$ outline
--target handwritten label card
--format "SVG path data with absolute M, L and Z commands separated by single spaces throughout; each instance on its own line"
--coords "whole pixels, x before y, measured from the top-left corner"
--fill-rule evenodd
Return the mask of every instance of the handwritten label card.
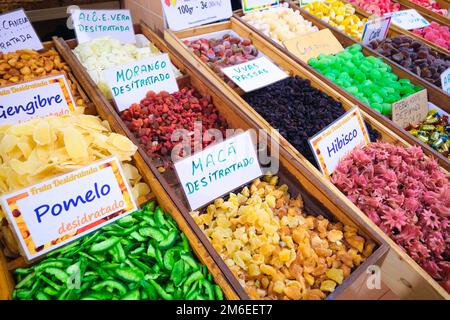
M 175 163 L 175 168 L 184 191 L 190 205 L 191 210 L 195 210 L 215 199 L 237 188 L 262 175 L 255 149 L 250 133 L 248 131 L 209 147 L 202 151 L 192 156 L 183 159 Z
M 266 86 L 286 78 L 289 75 L 265 57 L 261 57 L 251 61 L 222 69 L 222 72 L 226 75 L 244 91 L 249 92 Z
M 319 56 L 320 53 L 327 54 L 335 54 L 339 52 L 344 50 L 341 44 L 332 33 L 329 29 L 323 29 L 316 32 L 309 33 L 305 35 L 282 42 L 286 48 L 297 57 L 306 62 L 311 58 Z
M 255 10 L 259 10 L 277 6 L 279 6 L 280 2 L 281 1 L 267 0 L 241 0 L 242 7 L 244 12 L 246 13 Z
M 19 9 L 11 12 L 0 15 L 0 52 L 7 53 L 22 49 L 30 49 L 39 50 L 43 49 L 43 46 L 33 27 L 23 9 Z
M 171 93 L 179 90 L 170 60 L 168 54 L 162 54 L 137 61 L 136 61 L 111 69 L 106 70 L 104 74 L 109 86 L 114 100 L 119 111 L 129 108 L 131 103 L 138 102 L 143 99 L 148 91 L 160 92 L 164 90 Z
M 0 124 L 13 124 L 30 120 L 37 117 L 56 116 L 66 115 L 75 110 L 75 103 L 71 94 L 70 88 L 64 75 L 58 75 L 7 86 L 0 88 Z
M 174 31 L 177 31 L 205 24 L 229 18 L 232 16 L 231 0 L 161 0 L 164 13 L 170 29 Z
M 136 210 L 136 205 L 118 159 L 113 156 L 77 170 L 42 182 L 12 193 L 4 195 L 0 198 L 3 208 L 12 227 L 28 260 L 36 258 L 122 217 L 127 214 Z
M 393 23 L 399 27 L 408 30 L 420 28 L 427 27 L 430 23 L 414 9 L 404 10 L 395 12 L 391 14 L 392 19 L 392 23 Z
M 118 40 L 122 43 L 135 43 L 135 37 L 131 15 L 129 10 L 120 9 L 110 10 L 99 10 L 77 9 L 72 9 L 71 14 L 78 43 L 86 42 L 99 37 L 109 36 Z
M 442 90 L 447 93 L 450 94 L 450 68 L 449 68 L 440 75 L 441 81 Z
M 339 160 L 356 147 L 360 146 L 364 146 L 370 143 L 369 135 L 359 108 L 354 107 L 341 117 L 308 140 L 321 170 L 325 176 L 330 177 L 336 168 L 339 162 Z
M 370 19 L 366 22 L 363 30 L 362 41 L 363 44 L 368 44 L 374 40 L 382 40 L 386 37 L 391 21 L 391 16 L 381 16 L 383 17 L 378 17 Z
M 427 91 L 428 90 L 424 89 L 403 99 L 392 104 L 392 120 L 397 124 L 403 128 L 407 127 L 411 124 L 417 124 L 421 122 L 426 118 L 428 111 L 428 104 Z

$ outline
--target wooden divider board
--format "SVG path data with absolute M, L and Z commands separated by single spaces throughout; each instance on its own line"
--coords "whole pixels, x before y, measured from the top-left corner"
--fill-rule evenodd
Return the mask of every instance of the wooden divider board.
M 143 179 L 150 187 L 152 192 L 148 197 L 139 199 L 138 204 L 142 205 L 151 200 L 156 200 L 163 210 L 167 211 L 174 219 L 177 223 L 181 231 L 185 234 L 189 241 L 194 252 L 201 262 L 206 265 L 208 269 L 213 276 L 216 283 L 221 287 L 225 297 L 228 299 L 238 299 L 238 296 L 230 286 L 228 282 L 215 262 L 183 218 L 178 209 L 171 200 L 159 182 L 155 177 L 139 153 L 135 153 L 132 164 L 136 166 Z M 23 267 L 27 265 L 23 258 L 19 258 L 8 262 L 0 249 L 0 299 L 11 299 L 14 288 L 14 282 L 11 271 L 18 267 Z M 83 91 L 85 101 L 90 105 L 90 114 L 99 115 L 103 120 L 107 120 L 110 125 L 113 132 L 124 134 L 121 127 L 114 118 L 112 113 L 104 108 L 99 107 L 98 101 L 92 99 L 93 103 L 91 101 Z M 65 58 L 61 51 L 60 43 L 55 40 L 53 43 L 63 58 Z M 82 91 L 81 85 L 77 87 Z M 65 61 L 70 65 L 70 61 Z M 76 70 L 72 69 L 76 75 Z M 79 83 L 83 82 L 80 79 Z
M 268 36 L 262 34 L 253 27 L 241 19 L 241 11 L 231 19 L 236 19 L 236 25 L 243 25 L 246 29 L 251 30 L 252 34 L 256 34 L 264 41 L 275 47 L 303 67 L 316 77 L 350 101 L 358 106 L 368 114 L 369 114 L 410 144 L 414 144 L 419 146 L 424 150 L 427 155 L 435 157 L 446 170 L 450 170 L 450 162 L 447 157 L 438 152 L 428 145 L 407 132 L 406 130 L 358 99 L 317 71 L 312 68 L 306 63 L 288 51 L 287 49 L 271 40 Z M 448 101 L 450 98 L 445 92 L 395 63 L 366 46 L 362 45 L 364 54 L 382 58 L 384 62 L 388 64 L 393 68 L 393 72 L 400 77 L 409 79 L 413 83 L 427 88 L 429 101 L 438 106 L 442 106 L 443 111 L 450 113 L 450 105 Z M 320 29 L 328 28 L 345 48 L 358 42 L 304 10 L 292 4 L 289 5 L 295 10 L 299 10 L 301 15 L 306 19 L 310 21 Z
M 291 175 L 288 166 L 292 155 L 282 152 L 282 165 L 286 165 L 282 170 L 283 179 L 290 183 L 292 188 L 302 188 L 304 193 L 306 189 L 313 194 L 313 198 L 304 195 L 305 202 L 309 200 L 326 208 L 325 215 L 332 212 L 335 217 L 344 223 L 356 226 L 362 234 L 378 243 L 378 248 L 367 261 L 353 272 L 353 278 L 363 275 L 367 266 L 378 263 L 387 253 L 387 247 L 380 237 L 374 236 L 372 230 L 357 220 L 350 219 L 342 209 L 336 206 L 327 198 L 317 191 L 317 185 L 309 183 L 304 174 L 300 177 Z M 202 242 L 227 278 L 241 299 L 248 299 L 247 295 L 234 276 L 190 215 L 188 208 L 178 181 L 170 183 L 170 173 L 160 174 L 144 150 L 140 147 L 140 153 L 152 171 L 156 172 L 155 176 L 168 194 L 181 211 L 185 219 Z M 236 112 L 219 96 L 211 85 L 207 82 L 205 77 L 193 73 L 192 69 L 186 70 L 184 61 L 180 66 L 182 57 L 176 56 L 169 52 L 170 57 L 175 66 L 191 75 L 190 81 L 193 87 L 197 88 L 201 94 L 211 96 L 213 102 L 221 114 L 226 115 L 231 127 L 246 129 L 250 127 L 251 118 L 240 111 Z M 101 102 L 107 113 L 111 115 L 134 142 L 136 140 L 117 115 L 112 105 L 99 93 L 98 88 L 89 77 L 79 62 L 73 55 L 66 43 L 59 39 L 57 39 L 63 55 L 78 72 L 77 76 L 84 87 L 93 100 Z M 329 298 L 335 298 L 348 287 L 352 287 L 351 278 L 343 283 Z M 157 38 L 150 30 L 146 30 L 146 26 L 141 23 L 141 30 L 154 44 L 159 43 Z M 159 47 L 164 52 L 164 48 Z
M 387 257 L 399 257 L 406 262 L 402 264 L 398 264 L 398 268 L 389 272 L 383 272 L 386 284 L 401 298 L 415 298 L 448 299 L 448 295 L 442 287 L 435 281 L 407 255 L 365 215 L 341 193 L 338 189 L 322 176 L 320 172 L 301 155 L 298 151 L 276 132 L 272 135 L 278 138 L 283 151 L 287 152 L 287 157 L 292 157 L 286 166 L 289 171 L 299 175 L 305 172 L 310 173 L 302 176 L 301 182 L 305 186 L 322 186 L 321 191 L 325 193 L 323 200 L 332 202 L 337 207 L 346 208 L 345 211 L 350 214 L 353 219 L 375 230 L 391 248 Z M 169 52 L 175 51 L 189 64 L 198 77 L 202 76 L 218 89 L 233 104 L 235 108 L 242 111 L 257 122 L 258 127 L 271 131 L 271 126 L 232 89 L 228 86 L 205 64 L 197 57 L 182 43 L 180 39 L 198 35 L 210 33 L 221 30 L 231 29 L 246 38 L 250 38 L 255 46 L 278 65 L 293 74 L 310 79 L 312 85 L 328 94 L 343 104 L 346 109 L 351 107 L 352 103 L 322 81 L 318 79 L 308 70 L 302 68 L 291 59 L 262 39 L 260 35 L 236 23 L 236 20 L 232 18 L 230 22 L 225 22 L 181 31 L 176 33 L 166 30 L 164 39 L 168 42 Z M 408 146 L 410 144 L 393 132 L 386 128 L 371 116 L 363 111 L 364 119 L 382 134 L 382 141 Z M 407 286 L 404 282 L 414 283 L 416 286 Z M 382 266 L 385 271 L 386 259 L 385 259 Z M 398 284 L 401 278 L 406 280 Z

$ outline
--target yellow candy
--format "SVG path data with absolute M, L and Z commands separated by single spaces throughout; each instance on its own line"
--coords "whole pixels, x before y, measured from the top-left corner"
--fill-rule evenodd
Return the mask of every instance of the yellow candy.
M 351 273 L 351 269 L 359 265 L 374 249 L 373 245 L 367 245 L 363 255 L 358 254 L 362 237 L 357 236 L 357 230 L 330 221 L 321 216 L 305 215 L 301 198 L 292 198 L 286 185 L 279 186 L 277 177 L 269 176 L 262 179 L 256 179 L 249 187 L 245 187 L 239 194 L 231 193 L 228 199 L 219 198 L 201 212 L 191 212 L 192 216 L 233 273 L 238 279 L 251 298 L 260 299 L 281 299 L 324 298 Z

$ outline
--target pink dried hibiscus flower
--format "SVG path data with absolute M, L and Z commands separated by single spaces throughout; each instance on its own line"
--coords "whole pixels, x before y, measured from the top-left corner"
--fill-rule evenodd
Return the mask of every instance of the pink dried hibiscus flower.
M 450 188 L 449 177 L 440 170 L 437 162 L 433 159 L 425 157 L 421 148 L 417 147 L 406 148 L 387 143 L 376 142 L 371 144 L 363 149 L 357 148 L 341 160 L 330 180 L 377 225 L 399 245 L 436 280 L 450 293 L 450 283 Z

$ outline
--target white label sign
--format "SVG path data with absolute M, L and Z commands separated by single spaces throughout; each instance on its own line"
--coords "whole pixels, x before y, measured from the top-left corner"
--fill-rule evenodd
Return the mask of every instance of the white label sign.
M 369 135 L 360 111 L 357 107 L 354 107 L 337 120 L 308 140 L 321 170 L 324 175 L 328 177 L 332 175 L 338 164 L 340 159 L 356 147 L 359 146 L 364 146 L 370 143 Z
M 372 19 L 367 20 L 364 27 L 363 32 L 362 39 L 362 43 L 367 44 L 374 40 L 382 40 L 386 37 L 391 21 L 391 16 L 382 16 L 384 17 L 379 17 Z
M 447 69 L 447 70 L 443 72 L 440 76 L 441 78 L 441 82 L 442 90 L 445 92 L 450 94 L 450 68 Z
M 408 30 L 422 28 L 428 26 L 430 23 L 414 9 L 404 10 L 395 12 L 391 14 L 392 19 L 392 23 L 404 29 Z
M 143 99 L 148 91 L 153 91 L 157 93 L 163 90 L 172 93 L 179 90 L 170 60 L 168 54 L 163 54 L 136 61 L 111 69 L 104 71 L 104 77 L 107 81 L 113 97 L 119 111 L 129 108 L 131 103 L 138 102 Z
M 267 0 L 241 0 L 242 7 L 244 12 L 249 12 L 255 10 L 259 10 L 271 7 L 279 6 L 280 2 L 281 1 Z
M 122 217 L 127 214 L 136 210 L 136 205 L 118 159 L 114 157 L 105 159 L 80 169 L 45 181 L 1 197 L 1 203 L 26 255 L 28 261 L 38 257 Z
M 0 15 L 0 52 L 6 53 L 22 49 L 29 49 L 40 50 L 44 48 L 31 23 L 30 22 L 23 9 L 19 9 L 11 12 Z
M 229 18 L 232 16 L 231 0 L 161 0 L 164 13 L 170 29 L 174 31 L 177 31 L 205 24 Z
M 249 131 L 243 133 L 207 148 L 204 150 L 192 156 L 183 159 L 175 163 L 175 168 L 190 206 L 191 210 L 195 210 L 215 199 L 237 188 L 262 175 L 255 149 Z
M 321 1 L 324 1 L 322 0 L 301 0 L 300 2 L 300 6 L 304 6 L 310 3 Z
M 251 61 L 222 69 L 222 72 L 242 89 L 246 92 L 249 92 L 261 88 L 288 77 L 287 73 L 285 72 L 265 57 L 261 57 Z
M 131 15 L 129 10 L 99 10 L 77 9 L 71 10 L 71 17 L 73 22 L 78 43 L 86 42 L 96 38 L 108 36 L 116 39 L 125 44 L 128 43 L 135 43 L 135 37 Z
M 50 116 L 59 116 L 66 115 L 75 110 L 75 104 L 71 93 L 70 88 L 64 75 L 57 75 L 32 81 L 7 86 L 0 88 L 0 124 L 13 124 L 30 120 L 34 118 Z

